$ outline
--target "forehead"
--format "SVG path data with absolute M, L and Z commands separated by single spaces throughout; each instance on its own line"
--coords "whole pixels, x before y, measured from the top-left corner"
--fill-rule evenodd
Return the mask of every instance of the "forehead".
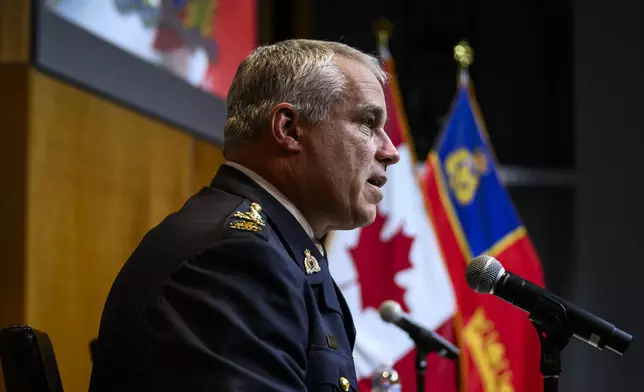
M 383 111 L 385 108 L 385 99 L 382 86 L 376 77 L 370 69 L 358 61 L 338 56 L 335 60 L 341 70 L 348 79 L 347 98 L 353 103 L 357 105 L 367 105 L 380 107 Z

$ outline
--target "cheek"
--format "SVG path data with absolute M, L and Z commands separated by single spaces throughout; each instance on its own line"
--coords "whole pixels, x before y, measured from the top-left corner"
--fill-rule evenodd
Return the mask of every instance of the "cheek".
M 356 146 L 353 153 L 354 160 L 356 167 L 363 175 L 367 177 L 372 174 L 373 170 L 373 166 L 375 161 L 375 149 L 373 141 L 369 140 L 361 144 Z
M 373 167 L 374 161 L 374 152 L 369 148 L 369 144 L 358 145 L 351 153 L 352 167 L 351 171 L 352 175 L 353 186 L 356 191 L 361 193 L 367 185 L 368 178 L 376 171 Z
M 353 193 L 360 193 L 364 187 L 367 180 L 372 171 L 371 166 L 373 163 L 375 155 L 375 142 L 372 137 L 356 129 L 345 129 L 341 132 L 334 133 L 337 137 L 328 137 L 324 142 L 317 146 L 321 160 L 320 164 L 329 171 L 331 185 L 336 188 L 331 192 L 342 193 L 348 192 Z M 323 175 L 321 172 L 317 175 Z
M 369 159 L 363 147 L 354 145 L 345 145 L 342 159 L 338 161 L 338 164 L 347 177 L 352 177 L 352 179 L 357 180 L 361 177 L 365 179 L 365 173 L 369 167 Z

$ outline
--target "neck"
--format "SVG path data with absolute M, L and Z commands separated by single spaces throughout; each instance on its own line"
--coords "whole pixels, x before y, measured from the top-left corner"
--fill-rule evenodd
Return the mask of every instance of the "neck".
M 286 202 L 291 204 L 297 209 L 299 214 L 304 218 L 312 231 L 314 239 L 321 239 L 328 231 L 327 226 L 320 213 L 306 196 L 308 186 L 302 186 L 302 182 L 293 170 L 291 165 L 284 162 L 266 160 L 262 159 L 242 159 L 233 157 L 229 157 L 229 161 L 238 164 L 260 176 L 263 181 L 269 183 L 271 188 L 278 191 L 280 198 L 286 198 Z M 253 156 L 251 153 L 244 156 Z M 272 163 L 266 164 L 267 161 Z

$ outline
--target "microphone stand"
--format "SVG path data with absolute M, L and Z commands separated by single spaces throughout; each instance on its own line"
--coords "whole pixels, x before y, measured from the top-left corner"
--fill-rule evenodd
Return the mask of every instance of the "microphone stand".
M 428 352 L 417 345 L 416 350 L 416 383 L 417 389 L 416 387 L 417 392 L 425 392 L 425 375 L 427 367 L 427 358 Z
M 427 356 L 431 353 L 436 353 L 446 359 L 452 359 L 454 358 L 447 357 L 443 347 L 442 347 L 436 343 L 425 343 L 414 339 L 416 353 L 415 356 L 415 364 L 417 392 L 425 392 L 426 380 L 425 376 L 427 368 Z
M 431 353 L 435 353 L 447 359 L 457 359 L 461 352 L 455 347 L 449 347 L 451 344 L 439 336 L 412 323 L 403 318 L 399 326 L 406 331 L 414 343 L 416 352 L 415 356 L 417 392 L 425 392 L 425 375 L 427 367 L 427 356 Z
M 573 334 L 567 326 L 567 320 L 566 309 L 562 305 L 555 302 L 553 305 L 557 311 L 549 314 L 542 314 L 530 313 L 530 320 L 538 334 L 541 346 L 540 361 L 540 372 L 543 378 L 543 392 L 558 392 L 558 382 L 561 371 L 561 352 L 569 342 Z

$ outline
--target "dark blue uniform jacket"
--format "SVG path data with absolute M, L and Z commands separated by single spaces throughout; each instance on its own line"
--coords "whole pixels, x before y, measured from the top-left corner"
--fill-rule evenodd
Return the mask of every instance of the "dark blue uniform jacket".
M 267 192 L 244 174 L 229 166 L 223 165 L 211 183 L 189 199 L 183 207 L 148 232 L 116 278 L 106 302 L 94 351 L 90 391 L 212 392 L 221 391 L 335 391 L 356 390 L 356 375 L 352 358 L 355 330 L 348 306 L 330 274 L 327 261 L 292 214 Z

